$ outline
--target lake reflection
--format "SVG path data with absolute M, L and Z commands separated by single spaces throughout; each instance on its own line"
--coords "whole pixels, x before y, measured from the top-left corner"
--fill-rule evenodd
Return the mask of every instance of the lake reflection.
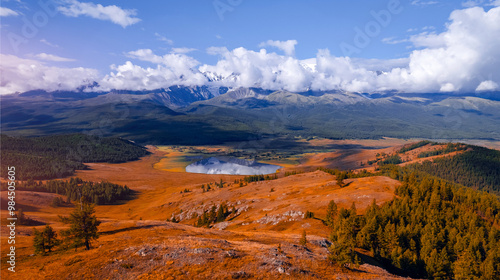
M 186 167 L 186 172 L 194 173 L 213 174 L 243 175 L 263 175 L 275 173 L 279 169 L 283 167 L 275 165 L 261 163 L 251 160 L 237 159 L 239 158 L 221 157 L 219 158 L 215 157 L 211 157 L 191 164 Z

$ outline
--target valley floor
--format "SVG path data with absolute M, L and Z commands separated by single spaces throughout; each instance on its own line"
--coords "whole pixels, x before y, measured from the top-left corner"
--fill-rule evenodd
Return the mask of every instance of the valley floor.
M 356 169 L 379 153 L 392 153 L 409 141 L 386 138 L 385 142 L 328 142 L 337 145 L 357 145 L 356 148 L 302 156 L 295 164 L 287 163 L 279 173 L 278 179 L 239 185 L 244 176 L 193 174 L 182 172 L 180 154 L 166 148 L 149 147 L 152 154 L 137 161 L 119 164 L 86 164 L 92 169 L 78 171 L 76 176 L 88 181 L 106 181 L 127 186 L 136 192 L 135 197 L 121 204 L 96 206 L 96 215 L 103 222 L 99 228 L 100 236 L 89 251 L 57 251 L 45 256 L 33 256 L 32 226 L 17 227 L 16 251 L 17 265 L 15 274 L 6 270 L 6 255 L 2 254 L 2 279 L 253 279 L 400 279 L 378 267 L 376 262 L 366 256 L 365 264 L 350 270 L 331 264 L 327 259 L 330 229 L 323 223 L 329 201 L 334 200 L 340 207 L 349 208 L 354 201 L 359 215 L 375 199 L 378 205 L 391 200 L 398 181 L 382 176 L 345 180 L 347 187 L 339 188 L 333 175 L 317 170 L 318 167 Z M 28 217 L 51 225 L 57 232 L 65 227 L 59 220 L 58 215 L 67 215 L 73 210 L 69 207 L 51 207 L 50 203 L 56 194 L 18 191 L 17 198 L 18 207 L 22 207 Z M 211 228 L 195 227 L 196 216 L 223 203 L 238 210 L 238 215 L 229 216 L 227 220 Z M 214 185 L 222 180 L 225 186 L 204 193 L 200 185 Z M 7 226 L 1 226 L 1 248 L 7 248 Z M 303 231 L 307 233 L 307 246 L 298 245 Z M 7 217 L 4 203 L 1 217 L 4 224 Z M 304 219 L 306 211 L 314 212 L 314 218 Z M 298 174 L 287 176 L 283 174 L 294 171 Z M 169 222 L 173 217 L 181 223 Z M 5 199 L 6 191 L 0 194 Z

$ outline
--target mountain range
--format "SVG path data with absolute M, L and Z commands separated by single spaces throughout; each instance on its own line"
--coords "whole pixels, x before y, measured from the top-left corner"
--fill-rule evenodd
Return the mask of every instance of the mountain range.
M 292 92 L 280 90 L 275 91 L 258 88 L 193 87 L 174 86 L 150 91 L 112 91 L 108 92 L 64 91 L 48 92 L 40 90 L 1 96 L 2 134 L 31 136 L 78 132 L 108 136 L 120 136 L 145 144 L 216 144 L 234 141 L 246 141 L 278 136 L 297 137 L 321 137 L 338 139 L 349 138 L 379 138 L 384 137 L 450 139 L 500 139 L 500 96 L 499 92 L 481 93 L 438 93 L 416 94 L 391 92 L 379 93 L 360 93 L 337 91 L 320 91 Z

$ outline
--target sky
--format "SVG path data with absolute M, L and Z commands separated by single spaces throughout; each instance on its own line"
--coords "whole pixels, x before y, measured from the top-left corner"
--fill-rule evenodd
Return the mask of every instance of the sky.
M 337 0 L 333 1 L 321 0 L 150 0 L 146 1 L 116 0 L 38 0 L 2 0 L 0 6 L 0 94 L 9 94 L 37 89 L 53 90 L 78 90 L 109 91 L 114 89 L 137 90 L 149 90 L 168 87 L 173 85 L 196 86 L 260 87 L 275 90 L 304 91 L 309 90 L 367 92 L 397 91 L 402 92 L 479 92 L 500 90 L 500 0 Z

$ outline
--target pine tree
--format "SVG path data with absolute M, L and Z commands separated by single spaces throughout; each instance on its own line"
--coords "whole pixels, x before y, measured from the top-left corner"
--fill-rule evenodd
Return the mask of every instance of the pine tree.
M 216 221 L 217 223 L 220 222 L 224 221 L 225 217 L 225 204 L 221 204 L 219 207 L 219 208 L 217 212 Z
M 331 227 L 333 227 L 334 221 L 336 219 L 338 211 L 336 203 L 332 200 L 331 200 L 328 205 L 327 209 L 326 220 L 326 224 Z
M 345 236 L 340 236 L 336 241 L 332 242 L 332 244 L 329 248 L 329 260 L 341 266 L 347 266 L 351 264 L 359 264 L 360 262 L 359 258 L 354 250 L 354 242 Z
M 35 254 L 39 254 L 44 255 L 45 253 L 45 241 L 43 235 L 43 233 L 35 228 L 33 228 L 33 234 L 34 236 L 33 245 L 35 252 Z
M 343 188 L 345 185 L 343 180 L 347 177 L 347 173 L 343 172 L 338 172 L 336 176 L 337 184 L 339 187 Z
M 90 248 L 91 241 L 96 239 L 99 237 L 98 232 L 98 227 L 101 223 L 94 214 L 95 213 L 94 206 L 88 203 L 80 203 L 70 215 L 69 217 L 63 217 L 62 220 L 65 223 L 70 224 L 70 228 L 61 232 L 61 233 L 69 244 L 76 249 L 79 245 L 85 245 L 86 250 L 89 250 Z
M 59 240 L 57 239 L 57 235 L 56 233 L 51 226 L 47 225 L 46 225 L 43 231 L 38 231 L 38 230 L 34 228 L 33 231 L 34 238 L 33 245 L 35 250 L 35 254 L 39 254 L 44 255 L 46 254 L 47 249 L 50 253 L 52 249 L 53 248 L 59 244 Z
M 57 238 L 57 234 L 50 225 L 46 225 L 43 232 L 43 236 L 45 240 L 45 248 L 48 249 L 48 252 L 51 252 L 52 248 L 58 245 L 59 243 L 58 239 Z
M 479 279 L 480 274 L 479 269 L 479 265 L 473 253 L 468 249 L 461 253 L 458 257 L 457 261 L 453 265 L 454 279 L 460 280 L 473 279 Z

